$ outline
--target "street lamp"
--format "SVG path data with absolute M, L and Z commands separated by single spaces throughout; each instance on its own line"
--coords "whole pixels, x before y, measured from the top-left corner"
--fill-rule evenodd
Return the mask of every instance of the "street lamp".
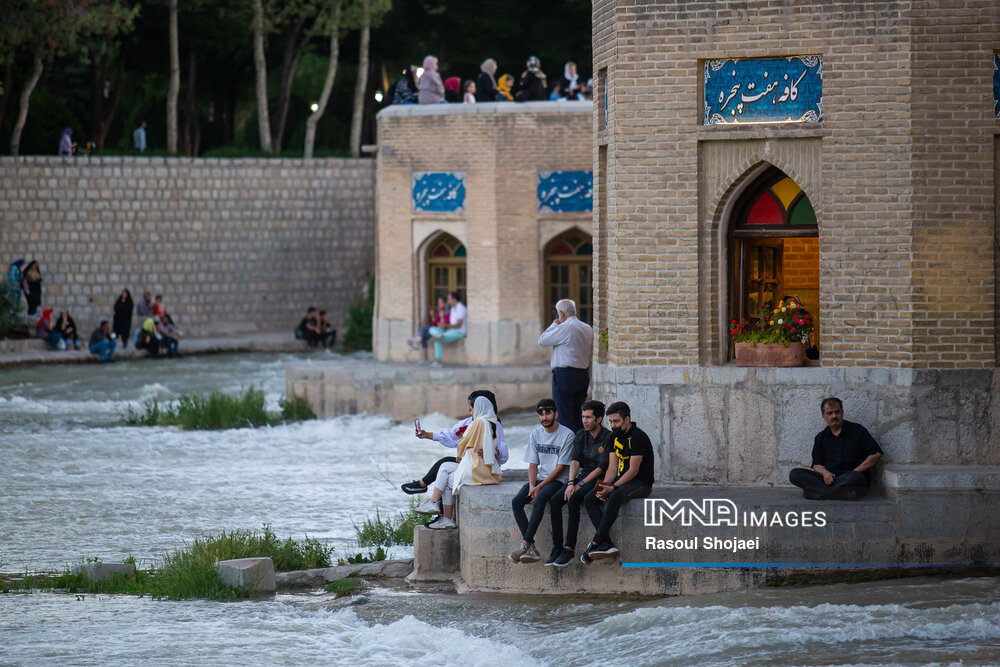
M 312 103 L 310 107 L 311 111 L 315 113 L 316 112 L 318 111 L 319 107 L 318 103 Z
M 380 91 L 376 91 L 374 97 L 374 98 L 377 103 L 381 103 L 383 99 L 383 93 Z

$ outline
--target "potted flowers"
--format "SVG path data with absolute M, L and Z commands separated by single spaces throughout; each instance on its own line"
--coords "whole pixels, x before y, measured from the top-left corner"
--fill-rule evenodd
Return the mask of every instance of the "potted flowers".
M 806 347 L 809 342 L 813 324 L 810 314 L 793 299 L 788 299 L 771 312 L 764 308 L 759 319 L 731 321 L 730 333 L 735 343 L 735 357 L 738 366 L 754 366 L 789 367 L 802 365 L 806 359 Z

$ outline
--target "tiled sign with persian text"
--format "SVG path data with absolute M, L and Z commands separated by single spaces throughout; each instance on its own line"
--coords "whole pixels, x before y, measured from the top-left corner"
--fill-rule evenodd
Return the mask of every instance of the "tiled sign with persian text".
M 779 122 L 822 122 L 822 56 L 795 56 L 779 58 L 710 60 L 703 63 L 704 89 L 704 125 Z
M 441 213 L 464 212 L 465 192 L 465 172 L 414 172 L 412 176 L 412 199 L 414 212 L 430 212 Z
M 593 171 L 540 171 L 538 175 L 537 195 L 539 212 L 582 212 L 593 211 Z

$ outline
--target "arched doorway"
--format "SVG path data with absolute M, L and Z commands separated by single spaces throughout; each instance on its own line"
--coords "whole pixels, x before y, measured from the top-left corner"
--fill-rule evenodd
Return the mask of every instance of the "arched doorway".
M 726 321 L 745 319 L 751 321 L 759 318 L 762 309 L 772 310 L 786 297 L 795 297 L 811 315 L 814 323 L 812 342 L 818 349 L 820 340 L 818 223 L 811 201 L 798 184 L 779 169 L 771 167 L 746 189 L 734 206 L 730 223 L 729 248 L 729 312 Z
M 573 229 L 559 235 L 546 245 L 544 253 L 545 296 L 543 304 L 542 322 L 549 322 L 552 318 L 552 311 L 559 300 L 568 298 L 576 301 L 579 319 L 592 325 L 593 315 L 592 282 L 592 269 L 593 249 L 591 236 L 579 230 Z
M 448 234 L 442 234 L 428 245 L 426 256 L 427 270 L 427 303 L 429 308 L 434 306 L 438 297 L 445 297 L 452 291 L 458 292 L 463 303 L 467 303 L 466 298 L 466 248 L 459 240 Z

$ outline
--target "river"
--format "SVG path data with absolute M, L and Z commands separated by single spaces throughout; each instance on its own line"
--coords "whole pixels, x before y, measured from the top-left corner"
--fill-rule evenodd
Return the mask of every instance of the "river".
M 325 594 L 282 594 L 269 601 L 222 603 L 199 601 L 171 602 L 129 597 L 32 593 L 0 594 L 0 664 L 430 664 L 581 665 L 595 662 L 636 665 L 1000 664 L 1000 578 L 917 578 L 875 583 L 785 588 L 661 600 L 471 595 L 393 585 L 373 589 L 359 599 L 334 600 Z M 422 471 L 445 451 L 434 443 L 414 439 L 411 424 L 397 424 L 385 416 L 346 417 L 262 429 L 198 432 L 118 426 L 123 412 L 154 396 L 166 400 L 181 393 L 258 386 L 274 409 L 284 389 L 284 366 L 292 355 L 233 355 L 95 365 L 46 366 L 0 370 L 0 571 L 61 569 L 90 556 L 112 562 L 133 554 L 142 565 L 204 533 L 271 526 L 279 536 L 318 537 L 344 556 L 358 551 L 353 525 L 378 510 L 383 514 L 404 510 L 409 502 L 397 486 Z M 534 415 L 504 418 L 513 462 L 519 461 Z M 442 414 L 423 417 L 425 429 L 451 422 Z M 392 556 L 412 556 L 412 549 L 395 547 Z

